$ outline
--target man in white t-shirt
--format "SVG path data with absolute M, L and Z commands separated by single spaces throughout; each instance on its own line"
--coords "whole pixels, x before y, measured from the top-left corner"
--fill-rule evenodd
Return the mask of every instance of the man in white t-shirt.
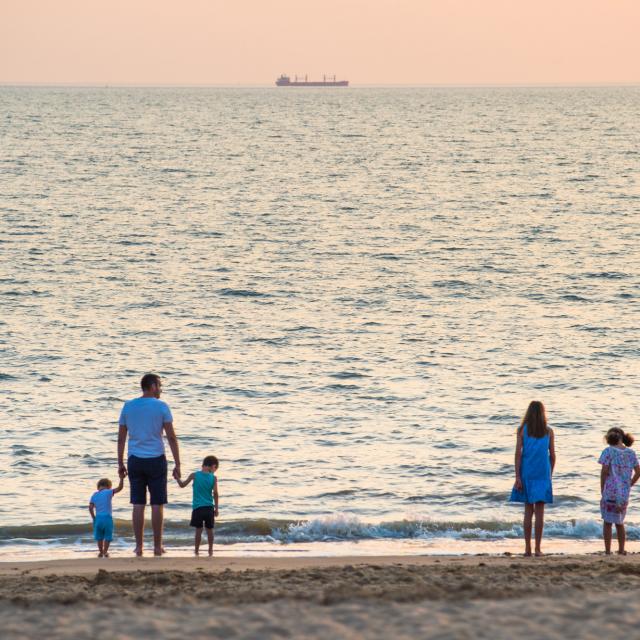
M 154 555 L 162 555 L 163 507 L 167 502 L 167 465 L 163 437 L 165 433 L 174 459 L 175 467 L 172 475 L 176 480 L 181 477 L 178 441 L 174 431 L 172 414 L 167 403 L 159 399 L 162 391 L 161 378 L 157 374 L 148 373 L 143 376 L 141 382 L 142 396 L 126 402 L 122 409 L 119 421 L 118 446 L 119 477 L 129 476 L 133 526 L 136 542 L 136 555 L 141 556 L 143 552 L 144 516 L 148 489 L 152 513 L 152 524 L 154 540 Z M 129 439 L 127 465 L 124 464 L 124 452 L 127 435 Z

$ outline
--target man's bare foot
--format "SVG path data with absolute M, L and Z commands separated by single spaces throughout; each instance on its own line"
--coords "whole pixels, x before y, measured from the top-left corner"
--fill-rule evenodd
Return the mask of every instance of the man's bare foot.
M 134 552 L 137 557 L 142 557 L 143 555 L 143 548 L 141 547 L 136 547 Z
M 209 549 L 208 553 L 209 557 L 212 557 L 213 555 L 213 550 L 211 549 Z
M 155 549 L 154 547 L 154 556 L 156 557 L 160 557 L 163 555 L 164 551 L 164 550 L 161 546 L 160 548 L 156 547 Z
M 195 556 L 199 556 L 199 551 L 197 550 L 195 550 L 194 553 Z

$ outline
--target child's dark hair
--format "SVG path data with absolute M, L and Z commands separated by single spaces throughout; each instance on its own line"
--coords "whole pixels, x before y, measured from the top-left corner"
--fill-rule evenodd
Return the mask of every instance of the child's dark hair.
M 634 442 L 634 437 L 629 433 L 625 433 L 621 428 L 617 427 L 613 427 L 606 433 L 605 438 L 607 444 L 613 446 L 617 445 L 621 443 L 628 447 L 632 446 Z
M 219 462 L 216 456 L 210 455 L 211 456 L 207 456 L 203 459 L 202 466 L 209 467 L 216 467 L 216 469 L 219 465 Z
M 109 489 L 112 487 L 112 483 L 110 479 L 106 478 L 101 478 L 97 483 L 97 489 L 99 490 L 103 488 Z

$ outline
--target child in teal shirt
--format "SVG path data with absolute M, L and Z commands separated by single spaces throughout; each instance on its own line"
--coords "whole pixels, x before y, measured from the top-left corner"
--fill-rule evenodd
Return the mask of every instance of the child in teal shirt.
M 195 556 L 199 555 L 199 550 L 202 536 L 203 526 L 207 529 L 209 556 L 213 556 L 213 542 L 214 538 L 213 531 L 215 518 L 218 517 L 218 486 L 215 474 L 219 465 L 218 459 L 214 456 L 206 456 L 203 461 L 201 470 L 190 474 L 185 481 L 177 480 L 179 486 L 183 488 L 193 481 L 193 494 L 192 513 L 190 525 L 195 527 Z

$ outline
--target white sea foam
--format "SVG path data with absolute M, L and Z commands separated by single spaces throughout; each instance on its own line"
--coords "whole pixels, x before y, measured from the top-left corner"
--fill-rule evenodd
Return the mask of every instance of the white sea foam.
M 511 540 L 522 538 L 522 527 L 520 523 L 505 521 L 435 521 L 428 519 L 370 522 L 363 520 L 352 514 L 338 513 L 329 516 L 300 521 L 257 519 L 246 519 L 219 523 L 216 528 L 216 539 L 219 544 L 227 545 L 268 543 L 289 544 L 312 542 L 343 542 L 365 540 L 388 540 L 392 541 L 448 539 L 452 541 L 488 541 Z M 7 527 L 0 529 L 0 545 L 20 545 L 24 544 L 61 545 L 83 544 L 91 540 L 91 532 L 85 524 L 66 524 L 29 527 Z M 601 520 L 555 521 L 551 520 L 546 522 L 545 535 L 549 538 L 560 538 L 570 540 L 599 540 L 602 532 Z M 191 540 L 193 533 L 187 522 L 169 522 L 165 525 L 165 537 L 170 544 L 186 544 Z M 116 537 L 124 542 L 132 538 L 130 521 L 116 521 Z M 626 529 L 630 540 L 640 540 L 640 526 L 629 524 Z M 455 545 L 450 549 L 455 552 Z

